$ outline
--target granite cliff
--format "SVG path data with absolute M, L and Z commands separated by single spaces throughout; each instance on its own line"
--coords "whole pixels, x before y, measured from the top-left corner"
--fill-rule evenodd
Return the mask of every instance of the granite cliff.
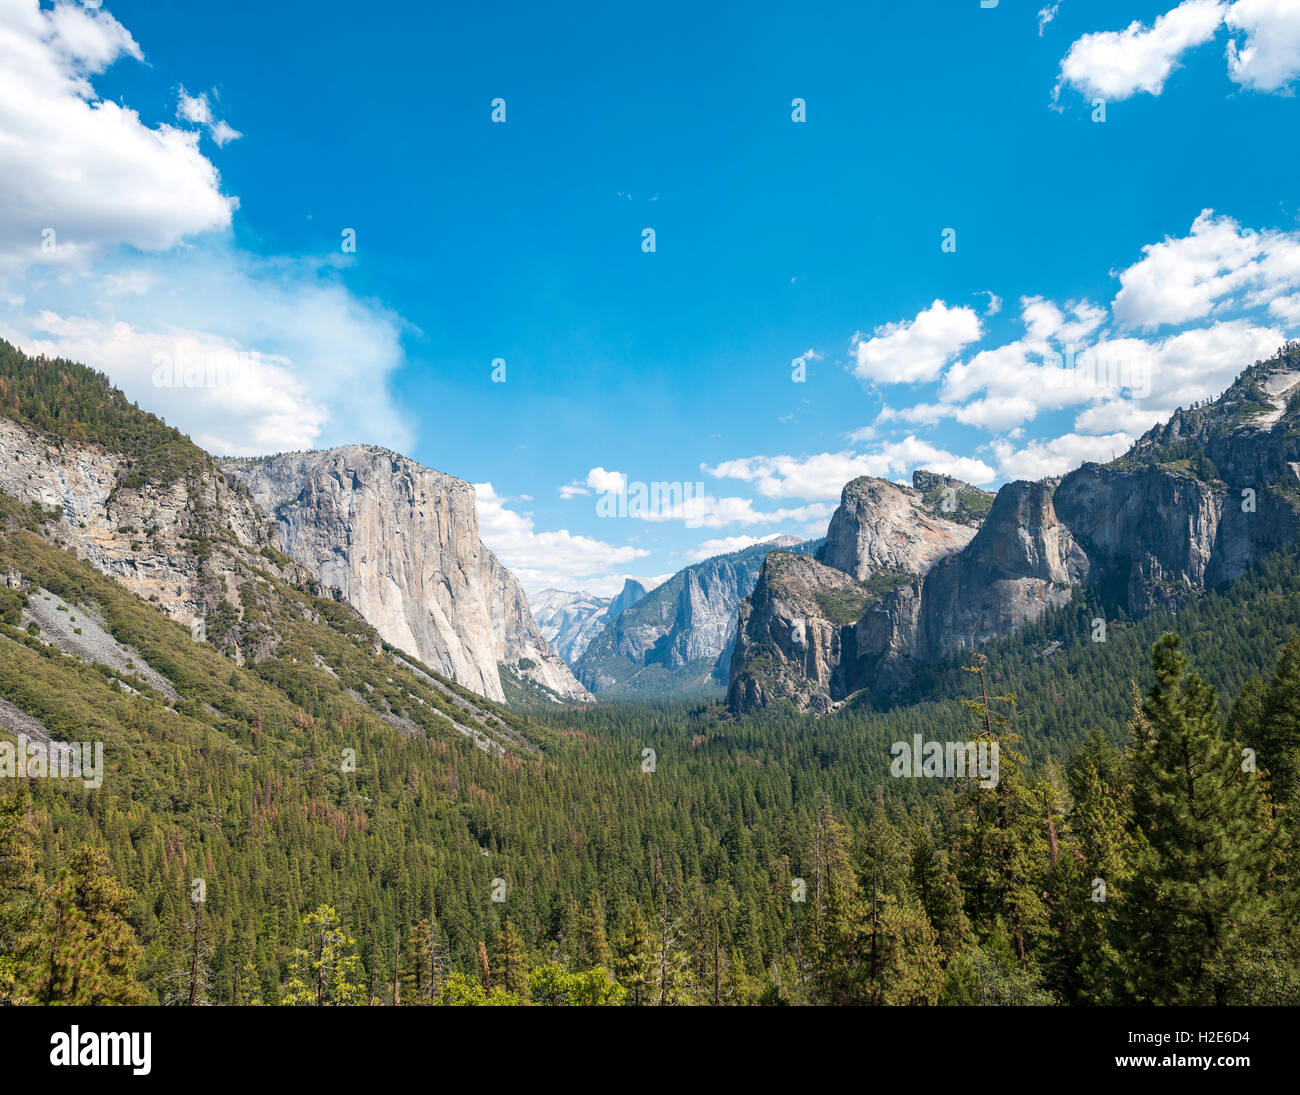
M 427 665 L 491 700 L 506 699 L 501 676 L 526 682 L 556 701 L 585 701 L 591 698 L 539 632 L 518 581 L 479 540 L 476 502 L 473 486 L 378 447 L 351 445 L 330 450 L 221 461 L 224 473 L 246 486 L 258 508 L 274 520 L 283 550 L 325 585 L 337 589 L 391 645 L 409 651 Z

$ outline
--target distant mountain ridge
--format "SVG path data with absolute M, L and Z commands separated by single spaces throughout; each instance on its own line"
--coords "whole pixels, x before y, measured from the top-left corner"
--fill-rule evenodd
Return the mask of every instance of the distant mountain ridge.
M 584 592 L 568 592 L 547 588 L 529 599 L 539 630 L 563 660 L 571 667 L 575 665 L 593 638 L 609 620 L 615 619 L 626 609 L 644 597 L 649 591 L 646 585 L 636 579 L 626 578 L 621 592 L 611 599 Z
M 812 552 L 821 542 L 808 544 L 792 536 L 780 536 L 733 553 L 710 558 L 683 569 L 607 623 L 591 641 L 574 667 L 581 683 L 599 696 L 649 696 L 707 694 L 725 689 L 732 645 L 736 634 L 737 606 L 756 583 L 764 556 L 775 550 Z

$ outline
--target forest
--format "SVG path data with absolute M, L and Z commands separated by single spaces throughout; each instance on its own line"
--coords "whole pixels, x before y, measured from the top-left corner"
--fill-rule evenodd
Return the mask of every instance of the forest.
M 858 696 L 839 714 L 818 719 L 781 704 L 738 718 L 719 701 L 604 702 L 585 709 L 492 705 L 387 646 L 355 612 L 314 585 L 276 577 L 284 558 L 264 548 L 267 569 L 209 620 L 207 642 L 57 544 L 59 516 L 0 493 L 0 575 L 22 576 L 0 586 L 0 699 L 41 722 L 56 739 L 104 743 L 103 786 L 47 778 L 0 778 L 0 1002 L 21 1004 L 340 1005 L 1272 1004 L 1300 1002 L 1300 833 L 1300 560 L 1285 552 L 1170 612 L 1131 619 L 1092 590 L 978 653 L 926 668 L 899 697 Z M 204 473 L 211 460 L 184 437 L 131 405 L 97 373 L 68 362 L 33 362 L 0 342 L 0 412 L 58 440 L 91 438 L 131 458 L 126 474 L 151 480 Z M 23 618 L 32 597 L 57 597 L 142 657 L 167 683 L 67 655 Z M 998 781 L 892 777 L 891 745 L 925 740 L 998 744 Z M 468 706 L 477 706 L 504 744 L 498 754 L 456 729 Z M 203 574 L 218 526 L 180 542 Z

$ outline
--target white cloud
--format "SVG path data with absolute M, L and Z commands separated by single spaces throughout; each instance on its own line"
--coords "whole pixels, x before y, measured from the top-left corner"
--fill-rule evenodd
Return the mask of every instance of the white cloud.
M 1106 310 L 1087 301 L 1068 302 L 1064 311 L 1054 303 L 1040 296 L 1022 298 L 1022 318 L 1026 326 L 1026 340 L 1032 344 L 1045 344 L 1051 341 L 1063 346 L 1081 343 L 1095 332 L 1107 319 Z M 1067 319 L 1067 313 L 1074 318 Z
M 1136 436 L 1168 417 L 1176 408 L 1219 396 L 1247 366 L 1272 355 L 1286 339 L 1283 331 L 1238 318 L 1184 331 L 1161 340 L 1120 339 L 1106 345 L 1114 360 L 1137 379 L 1145 382 L 1146 389 L 1102 399 L 1081 412 L 1075 420 L 1075 430 L 1093 434 L 1122 431 Z
M 144 60 L 131 33 L 97 4 L 60 0 L 43 10 L 37 0 L 0 0 L 0 296 L 9 306 L 0 319 L 0 334 L 31 351 L 61 354 L 105 370 L 128 394 L 214 450 L 241 454 L 344 441 L 367 441 L 407 448 L 412 436 L 388 393 L 388 378 L 402 362 L 401 336 L 410 328 L 390 311 L 350 294 L 339 274 L 345 260 L 259 257 L 237 250 L 228 231 L 237 200 L 222 194 L 217 169 L 199 150 L 199 133 L 170 125 L 147 126 L 130 107 L 98 98 L 91 79 L 119 60 Z M 159 356 L 218 362 L 224 383 L 158 389 L 151 380 Z M 184 123 L 208 126 L 219 143 L 234 131 L 219 131 L 209 96 L 181 93 L 178 111 Z
M 838 452 L 799 458 L 788 456 L 757 456 L 722 462 L 715 467 L 704 466 L 703 470 L 714 477 L 735 479 L 752 483 L 757 491 L 766 497 L 816 499 L 837 499 L 847 481 L 860 476 L 887 478 L 902 476 L 920 466 L 947 473 L 976 484 L 991 482 L 996 476 L 994 469 L 978 460 L 958 456 L 909 435 L 901 441 L 885 445 L 870 453 Z
M 1150 27 L 1134 20 L 1124 31 L 1107 31 L 1087 34 L 1075 41 L 1061 63 L 1056 93 L 1067 83 L 1088 97 L 1099 97 L 1111 101 L 1123 100 L 1140 91 L 1159 96 L 1178 59 L 1187 51 L 1212 39 L 1223 21 L 1227 5 L 1219 0 L 1185 0 L 1174 9 L 1156 18 Z
M 108 295 L 124 283 L 93 279 L 51 280 L 39 271 L 28 277 L 27 299 L 43 301 L 41 310 L 0 315 L 0 334 L 31 352 L 59 354 L 104 370 L 128 395 L 218 453 L 245 455 L 349 442 L 369 442 L 409 451 L 414 435 L 389 395 L 388 377 L 401 365 L 404 321 L 376 304 L 358 299 L 343 286 L 332 266 L 318 262 L 258 259 L 220 247 L 200 247 L 178 254 L 135 257 L 127 284 L 154 286 L 145 294 Z M 181 362 L 216 363 L 216 381 L 160 388 L 152 382 L 159 353 Z
M 685 557 L 693 561 L 736 552 L 757 544 L 765 543 L 780 537 L 780 532 L 764 537 L 754 537 L 746 535 L 738 535 L 707 540 L 702 542 L 685 553 Z
M 854 373 L 857 377 L 883 383 L 914 383 L 934 380 L 953 356 L 983 335 L 983 327 L 974 309 L 965 306 L 949 308 L 944 301 L 936 299 L 930 307 L 918 313 L 914 320 L 891 323 L 876 328 L 871 339 L 855 334 L 852 345 L 857 359 Z
M 201 331 L 174 330 L 167 333 L 137 331 L 124 322 L 104 322 L 83 317 L 66 318 L 46 312 L 30 321 L 45 337 L 24 337 L 19 342 L 28 353 L 62 357 L 87 362 L 110 374 L 128 395 L 143 396 L 151 410 L 188 432 L 200 446 L 220 454 L 251 455 L 310 448 L 329 417 L 325 408 L 313 400 L 309 387 L 292 372 L 284 359 L 249 354 L 233 342 Z
M 617 471 L 607 471 L 602 467 L 595 467 L 589 471 L 586 481 L 586 486 L 599 493 L 613 492 L 618 494 L 627 488 L 627 475 Z
M 1046 28 L 1055 18 L 1059 7 L 1059 3 L 1053 3 L 1045 6 L 1039 10 L 1037 18 L 1038 20 L 1038 37 L 1043 37 Z
M 123 56 L 139 60 L 144 56 L 129 32 L 107 12 L 62 0 L 44 11 L 36 0 L 8 0 L 0 6 L 0 225 L 0 272 L 28 264 L 83 265 L 95 255 L 124 244 L 146 251 L 166 250 L 188 235 L 229 227 L 235 200 L 222 194 L 217 169 L 198 150 L 198 134 L 166 125 L 146 127 L 134 110 L 96 97 L 89 79 Z M 42 250 L 45 229 L 54 229 L 55 250 Z
M 833 505 L 819 502 L 769 511 L 757 511 L 752 500 L 733 496 L 721 497 L 704 494 L 694 495 L 658 509 L 650 508 L 631 514 L 635 518 L 652 522 L 681 521 L 689 528 L 716 528 L 732 525 L 780 524 L 787 525 L 825 519 L 833 512 Z
M 207 93 L 194 97 L 189 96 L 182 86 L 178 95 L 177 118 L 205 128 L 219 148 L 243 135 L 235 130 L 223 120 L 217 120 L 213 114 Z
M 1242 230 L 1236 220 L 1206 209 L 1192 223 L 1190 235 L 1144 246 L 1142 259 L 1120 273 L 1120 288 L 1111 307 L 1115 318 L 1124 325 L 1148 329 L 1204 318 L 1229 305 L 1262 306 L 1300 286 L 1300 235 L 1285 232 Z
M 1229 76 L 1234 82 L 1257 91 L 1275 92 L 1287 89 L 1300 72 L 1300 5 L 1293 0 L 1237 0 L 1227 12 L 1225 21 L 1230 31 L 1244 33 L 1243 43 L 1234 38 L 1228 41 L 1227 54 Z
M 1088 461 L 1104 462 L 1122 454 L 1132 443 L 1133 438 L 1122 432 L 1106 436 L 1087 436 L 1068 434 L 1046 441 L 1033 441 L 1019 449 L 1009 440 L 996 440 L 991 447 L 998 461 L 1000 474 L 1010 480 L 1021 479 L 1035 480 L 1063 474 Z
M 532 517 L 517 513 L 507 506 L 511 499 L 497 495 L 491 483 L 475 484 L 481 539 L 519 579 L 530 595 L 546 588 L 587 590 L 600 595 L 612 595 L 621 589 L 624 580 L 620 572 L 631 561 L 651 554 L 648 550 L 629 546 L 617 546 L 589 537 L 571 534 L 566 530 L 537 532 Z

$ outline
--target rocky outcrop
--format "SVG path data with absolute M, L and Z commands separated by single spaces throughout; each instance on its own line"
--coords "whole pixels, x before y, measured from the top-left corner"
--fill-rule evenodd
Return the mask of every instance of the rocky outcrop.
M 576 664 L 594 637 L 611 620 L 616 619 L 628 608 L 646 596 L 649 591 L 644 584 L 634 579 L 628 578 L 619 594 L 613 598 L 601 598 L 585 592 L 569 592 L 552 589 L 543 590 L 529 600 L 539 630 L 564 661 L 572 667 Z
M 559 700 L 585 700 L 590 698 L 537 630 L 518 582 L 480 542 L 473 486 L 377 447 L 351 445 L 320 452 L 294 453 L 264 459 L 223 461 L 224 472 L 245 484 L 259 508 L 274 519 L 283 549 L 322 583 L 338 590 L 387 641 L 490 700 L 504 700 L 499 662 Z
M 490 552 L 485 549 L 484 585 L 488 598 L 497 664 L 528 682 L 558 702 L 590 701 L 590 694 L 579 685 L 566 663 L 559 657 L 538 628 L 519 580 Z
M 831 518 L 824 545 L 817 554 L 820 562 L 862 580 L 882 571 L 894 571 L 915 575 L 925 574 L 938 560 L 959 550 L 972 540 L 977 525 L 950 520 L 939 507 L 950 502 L 955 514 L 960 494 L 977 490 L 959 481 L 933 477 L 924 481 L 931 494 L 882 479 L 862 477 L 850 481 L 843 489 L 841 502 Z M 951 497 L 945 496 L 945 489 L 951 489 Z
M 788 699 L 802 710 L 826 714 L 857 687 L 854 621 L 862 615 L 870 595 L 864 583 L 811 557 L 776 550 L 766 555 L 755 591 L 740 602 L 728 697 L 730 705 L 738 711 L 764 706 L 778 699 Z
M 620 694 L 693 694 L 725 688 L 736 633 L 738 605 L 754 587 L 765 556 L 775 549 L 809 549 L 795 537 L 782 536 L 727 555 L 714 557 L 682 570 L 606 624 L 589 645 L 575 667 L 581 681 L 593 691 Z
M 127 457 L 96 444 L 49 437 L 7 417 L 0 417 L 0 491 L 60 516 L 51 538 L 187 627 L 222 613 L 242 615 L 241 588 L 260 573 L 269 573 L 293 583 L 309 578 L 299 566 L 277 557 L 274 529 L 244 492 L 226 481 L 211 460 L 195 449 L 185 454 L 194 457 L 173 474 L 139 482 Z M 240 660 L 243 652 L 233 648 L 230 654 Z
M 1217 402 L 1177 413 L 1138 441 L 1126 455 L 1106 465 L 1087 464 L 1058 481 L 1005 484 L 980 522 L 984 501 L 960 483 L 922 472 L 913 479 L 920 506 L 902 489 L 863 479 L 848 484 L 819 558 L 839 573 L 871 581 L 911 567 L 911 576 L 869 601 L 860 616 L 837 637 L 820 640 L 820 654 L 810 662 L 806 649 L 773 640 L 789 622 L 790 607 L 844 588 L 842 578 L 807 569 L 796 581 L 788 568 L 765 572 L 748 605 L 741 606 L 742 631 L 731 670 L 733 708 L 747 710 L 784 694 L 806 710 L 829 711 L 859 688 L 888 693 L 907 681 L 916 663 L 958 656 L 1037 619 L 1050 608 L 1068 603 L 1080 587 L 1091 586 L 1135 615 L 1178 606 L 1184 599 L 1239 576 L 1262 556 L 1300 541 L 1300 344 L 1290 343 L 1274 359 L 1252 366 Z M 966 510 L 958 524 L 979 524 L 979 529 L 960 550 L 928 554 L 937 537 L 929 503 L 942 494 L 955 514 L 964 492 Z

